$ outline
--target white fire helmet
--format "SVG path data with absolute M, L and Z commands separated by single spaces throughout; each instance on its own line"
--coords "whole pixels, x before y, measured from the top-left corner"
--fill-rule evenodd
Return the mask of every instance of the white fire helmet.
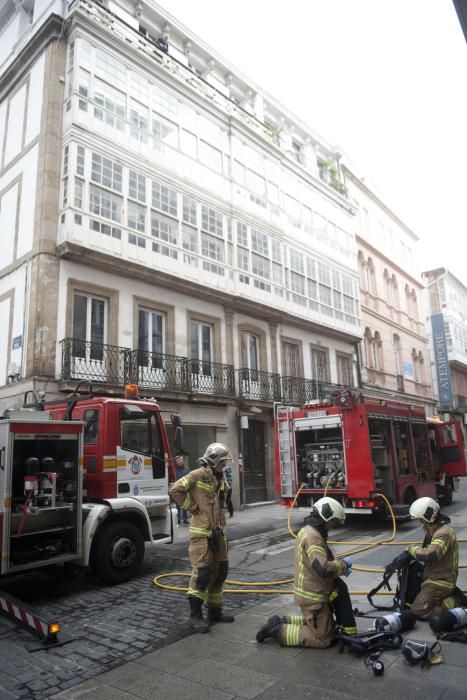
M 233 458 L 228 448 L 224 444 L 220 443 L 211 443 L 206 449 L 204 454 L 202 458 L 211 466 L 216 467 L 220 461 L 233 461 Z
M 436 501 L 430 497 L 421 497 L 413 502 L 410 507 L 410 515 L 412 519 L 420 519 L 430 524 L 436 520 L 440 507 Z
M 336 500 L 330 497 L 322 497 L 314 503 L 314 507 L 325 522 L 328 522 L 334 518 L 342 523 L 344 523 L 346 515 L 343 506 Z

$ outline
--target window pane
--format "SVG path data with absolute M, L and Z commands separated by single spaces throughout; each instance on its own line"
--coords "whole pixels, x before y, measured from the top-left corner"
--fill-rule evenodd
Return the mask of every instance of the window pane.
M 73 338 L 81 340 L 86 340 L 87 310 L 87 297 L 81 295 L 75 294 L 73 301 Z

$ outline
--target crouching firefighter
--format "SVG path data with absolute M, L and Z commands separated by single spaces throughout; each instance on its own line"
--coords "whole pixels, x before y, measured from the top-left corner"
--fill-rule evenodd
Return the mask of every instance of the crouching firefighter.
M 213 443 L 208 446 L 203 456 L 198 461 L 199 467 L 175 482 L 169 490 L 170 495 L 175 503 L 192 514 L 189 527 L 189 554 L 192 570 L 188 593 L 190 608 L 190 626 L 197 632 L 204 633 L 209 631 L 209 624 L 215 622 L 233 622 L 235 617 L 222 611 L 223 585 L 228 573 L 228 561 L 225 514 L 225 500 L 228 487 L 224 478 L 223 470 L 227 462 L 233 459 L 229 449 L 221 443 Z M 208 615 L 207 622 L 203 619 L 202 604 L 207 605 Z
M 420 590 L 415 597 L 410 607 L 411 611 L 416 618 L 423 620 L 427 620 L 445 610 L 453 608 L 457 605 L 456 597 L 457 593 L 456 584 L 458 572 L 458 542 L 454 531 L 449 525 L 450 521 L 449 517 L 441 513 L 439 505 L 435 500 L 429 497 L 423 497 L 414 501 L 410 507 L 410 514 L 412 519 L 420 521 L 425 532 L 425 537 L 422 545 L 412 545 L 404 552 L 393 560 L 385 569 L 385 575 L 391 575 L 396 570 L 400 570 L 414 560 L 424 564 Z
M 301 615 L 286 617 L 273 616 L 257 633 L 256 640 L 262 642 L 269 637 L 276 637 L 282 646 L 291 646 L 325 648 L 332 644 L 336 636 L 336 623 L 346 634 L 356 634 L 357 630 L 347 585 L 338 577 L 351 574 L 352 562 L 350 558 L 335 560 L 327 541 L 329 528 L 345 521 L 345 513 L 341 504 L 333 498 L 323 497 L 316 502 L 310 515 L 305 520 L 305 525 L 299 532 L 296 540 L 295 555 L 294 598 L 301 611 Z

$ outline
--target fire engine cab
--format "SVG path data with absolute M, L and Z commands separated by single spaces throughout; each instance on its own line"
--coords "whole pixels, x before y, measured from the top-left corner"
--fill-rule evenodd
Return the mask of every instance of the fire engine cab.
M 1 575 L 9 574 L 47 565 L 71 562 L 90 567 L 103 582 L 111 585 L 126 581 L 137 573 L 143 561 L 146 543 L 171 543 L 174 537 L 176 510 L 170 506 L 168 488 L 171 465 L 168 438 L 158 404 L 152 400 L 138 400 L 136 387 L 124 398 L 92 396 L 92 388 L 84 396 L 76 392 L 66 399 L 30 404 L 28 409 L 9 412 L 0 422 L 0 519 Z M 173 419 L 177 435 L 181 433 L 180 420 L 177 415 Z
M 448 422 L 427 418 L 423 407 L 366 396 L 341 389 L 327 402 L 299 407 L 277 407 L 275 418 L 276 452 L 276 486 L 283 503 L 290 504 L 301 490 L 297 500 L 297 505 L 310 505 L 325 492 L 342 503 L 347 513 L 354 513 L 388 515 L 381 493 L 388 499 L 397 517 L 407 517 L 410 504 L 420 496 L 432 496 L 449 505 L 459 477 L 467 475 L 467 469 L 462 430 L 458 421 L 454 419 Z

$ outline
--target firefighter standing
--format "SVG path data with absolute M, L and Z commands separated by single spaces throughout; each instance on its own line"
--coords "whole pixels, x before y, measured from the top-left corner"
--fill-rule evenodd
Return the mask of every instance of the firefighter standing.
M 296 540 L 295 557 L 294 600 L 301 608 L 301 615 L 286 617 L 273 616 L 257 633 L 256 638 L 258 642 L 262 642 L 268 637 L 277 637 L 282 646 L 294 646 L 321 648 L 330 647 L 336 634 L 335 623 L 347 634 L 356 634 L 357 630 L 349 593 L 346 584 L 338 577 L 351 574 L 352 560 L 348 558 L 336 561 L 327 543 L 328 530 L 336 524 L 345 520 L 345 513 L 341 504 L 333 498 L 323 497 L 316 502 L 309 517 L 305 519 L 305 525 L 299 532 Z
M 224 478 L 223 470 L 227 462 L 233 459 L 229 449 L 221 443 L 213 443 L 208 446 L 203 457 L 198 460 L 200 467 L 192 471 L 178 480 L 171 486 L 169 493 L 175 503 L 191 513 L 189 529 L 190 542 L 189 553 L 192 570 L 188 593 L 190 608 L 190 625 L 197 632 L 205 633 L 209 631 L 209 622 L 234 622 L 234 616 L 222 612 L 223 585 L 228 573 L 228 558 L 224 507 L 228 486 Z M 202 610 L 203 603 L 208 607 L 208 623 L 204 620 Z
M 456 607 L 455 593 L 458 570 L 458 542 L 454 531 L 449 525 L 450 521 L 449 517 L 441 513 L 439 505 L 435 500 L 429 497 L 423 497 L 414 501 L 410 507 L 411 518 L 420 521 L 426 534 L 422 545 L 412 545 L 404 552 L 393 560 L 385 569 L 385 574 L 391 574 L 397 569 L 404 567 L 412 558 L 424 564 L 424 568 L 421 589 L 415 598 L 411 607 L 411 611 L 418 619 L 426 620 L 444 610 Z

